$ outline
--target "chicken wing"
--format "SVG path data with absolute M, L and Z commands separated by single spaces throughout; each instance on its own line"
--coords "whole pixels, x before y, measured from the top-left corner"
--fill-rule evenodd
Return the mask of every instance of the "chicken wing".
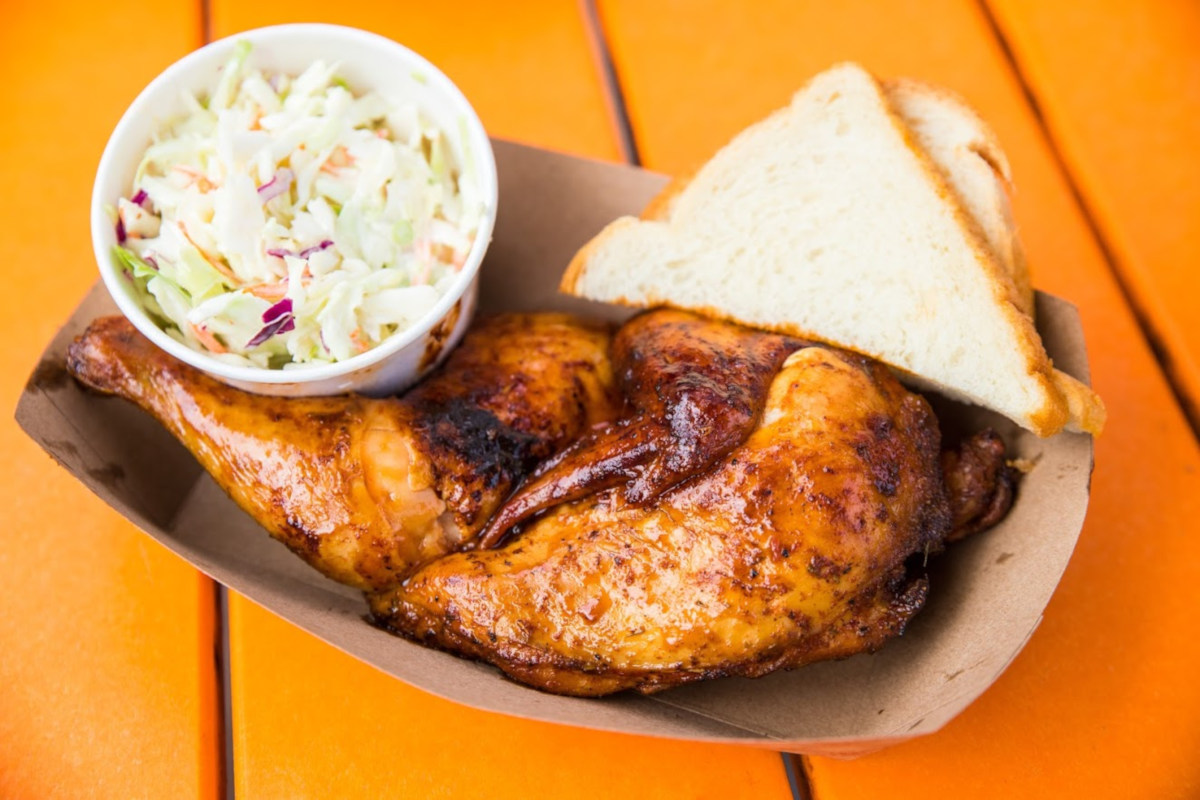
M 454 553 L 419 569 L 397 589 L 369 596 L 375 622 L 407 637 L 494 664 L 517 680 L 560 694 L 598 695 L 625 689 L 650 692 L 693 681 L 727 675 L 758 676 L 777 669 L 874 650 L 899 633 L 925 600 L 926 579 L 908 575 L 905 560 L 940 547 L 951 527 L 951 513 L 939 464 L 940 435 L 934 414 L 923 398 L 907 392 L 881 364 L 825 347 L 804 347 L 791 354 L 769 385 L 764 409 L 746 439 L 715 460 L 711 469 L 673 487 L 648 506 L 629 504 L 618 485 L 552 508 L 501 548 Z
M 475 537 L 493 512 L 528 471 L 595 424 L 614 417 L 620 406 L 609 358 L 610 329 L 557 314 L 507 315 L 478 321 L 440 370 L 401 398 L 371 399 L 357 396 L 301 398 L 260 397 L 224 385 L 165 354 L 140 335 L 124 317 L 99 319 L 69 348 L 68 369 L 86 386 L 131 400 L 152 414 L 192 451 L 221 487 L 276 538 L 326 576 L 367 591 L 389 589 L 413 566 L 453 550 Z
M 787 355 L 803 345 L 799 340 L 706 319 L 691 313 L 665 309 L 635 317 L 622 327 L 613 341 L 613 362 L 629 411 L 620 420 L 593 429 L 559 455 L 542 465 L 496 513 L 477 543 L 484 548 L 497 545 L 514 525 L 548 508 L 615 485 L 624 503 L 645 506 L 681 481 L 697 476 L 744 441 L 758 420 L 770 384 Z
M 953 542 L 990 528 L 1003 519 L 1012 505 L 1019 471 L 1008 465 L 1004 441 L 993 430 L 983 430 L 969 437 L 957 447 L 944 450 L 941 456 L 942 467 L 951 506 L 952 528 L 945 541 Z

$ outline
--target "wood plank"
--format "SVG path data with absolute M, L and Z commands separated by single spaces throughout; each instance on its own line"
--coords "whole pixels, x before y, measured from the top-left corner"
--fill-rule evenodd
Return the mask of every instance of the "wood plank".
M 7 412 L 0 421 L 0 449 L 6 456 L 2 489 L 6 519 L 5 542 L 0 548 L 0 578 L 5 596 L 0 632 L 0 796 L 16 798 L 87 797 L 215 797 L 218 792 L 218 703 L 214 662 L 214 591 L 211 583 L 94 498 L 22 435 Z M 7 225 L 8 290 L 0 294 L 0 330 L 10 346 L 0 351 L 0 393 L 11 410 L 45 343 L 97 277 L 87 222 L 92 180 L 102 147 L 127 104 L 159 71 L 199 43 L 199 7 L 189 0 L 170 0 L 149 5 L 123 0 L 97 5 L 62 0 L 6 3 L 0 34 L 0 105 L 9 117 L 0 129 L 0 172 L 6 179 L 0 212 Z
M 227 0 L 211 0 L 214 39 L 265 25 L 314 20 L 357 27 L 390 37 L 422 54 L 457 83 L 476 110 L 490 134 L 569 153 L 619 161 L 620 155 L 603 87 L 594 68 L 582 19 L 571 0 L 537 0 L 516 6 L 473 0 L 448 7 L 436 5 L 350 6 L 338 10 L 316 0 L 246 4 Z
M 1067 165 L 1114 256 L 1115 262 L 1138 308 L 1161 343 L 1165 364 L 1190 402 L 1193 424 L 1200 428 L 1200 330 L 1194 319 L 1200 292 L 1195 266 L 1200 260 L 1200 242 L 1195 235 L 1196 220 L 1200 218 L 1200 156 L 1195 145 L 1200 135 L 1200 5 L 1164 0 L 1132 4 L 1112 0 L 1080 6 L 1022 0 L 994 0 L 993 11 Z
M 1200 452 L 1124 300 L 980 6 L 963 0 L 824 3 L 772 2 L 738 6 L 707 0 L 685 3 L 666 0 L 602 0 L 601 12 L 641 153 L 648 167 L 676 173 L 700 162 L 739 129 L 784 103 L 809 75 L 839 60 L 858 60 L 884 76 L 906 75 L 937 81 L 963 94 L 993 123 L 1013 163 L 1017 185 L 1015 211 L 1038 287 L 1068 297 L 1080 306 L 1091 352 L 1094 382 L 1110 407 L 1109 427 L 1097 444 L 1091 511 L 1071 565 L 1028 647 L 989 691 L 941 732 L 856 761 L 809 760 L 816 796 L 826 800 L 879 797 L 1186 796 L 1200 792 L 1193 756 L 1199 744 L 1200 685 L 1193 677 L 1200 646 L 1179 631 L 1192 629 L 1200 570 L 1200 542 L 1191 533 L 1200 505 Z
M 231 594 L 230 621 L 236 792 L 241 797 L 485 797 L 491 800 L 546 798 L 786 798 L 790 796 L 780 758 L 772 752 L 718 745 L 707 745 L 581 730 L 478 711 L 417 690 L 351 658 L 239 596 Z
M 376 672 L 234 595 L 229 602 L 236 790 L 241 797 L 338 796 L 351 791 L 359 796 L 530 798 L 534 797 L 789 797 L 788 784 L 779 756 L 771 752 L 582 731 L 472 710 L 426 694 Z M 389 35 L 427 56 L 461 86 L 492 133 L 559 150 L 612 160 L 620 153 L 578 6 L 569 0 L 545 0 L 523 4 L 472 3 L 341 10 L 331 17 L 327 6 L 309 2 L 242 4 L 217 0 L 212 8 L 216 36 L 291 19 L 320 19 L 354 25 Z

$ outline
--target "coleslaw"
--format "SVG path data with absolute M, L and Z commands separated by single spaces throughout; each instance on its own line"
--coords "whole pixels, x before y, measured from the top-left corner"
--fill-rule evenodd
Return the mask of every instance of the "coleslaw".
M 274 369 L 332 363 L 363 353 L 416 322 L 436 304 L 463 267 L 486 209 L 469 167 L 459 169 L 446 136 L 412 103 L 390 103 L 376 92 L 354 93 L 337 74 L 338 65 L 317 61 L 297 76 L 265 73 L 248 65 L 249 43 L 240 44 L 210 96 L 185 95 L 185 111 L 161 124 L 135 172 L 131 194 L 112 209 L 117 241 L 112 255 L 145 308 L 166 333 L 188 346 L 233 364 Z

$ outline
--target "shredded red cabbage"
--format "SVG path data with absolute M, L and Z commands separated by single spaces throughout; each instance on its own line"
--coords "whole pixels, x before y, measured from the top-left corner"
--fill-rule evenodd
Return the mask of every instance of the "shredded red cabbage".
M 293 314 L 293 306 L 292 299 L 285 297 L 268 308 L 262 315 L 262 321 L 265 323 L 270 323 L 282 316 Z
M 123 220 L 119 215 L 116 224 L 116 236 L 118 243 L 123 245 L 127 239 L 127 235 Z
M 247 343 L 246 348 L 252 348 L 261 345 L 276 334 L 290 331 L 295 328 L 295 323 L 294 318 L 290 314 L 265 326 Z
M 271 248 L 266 251 L 268 255 L 282 258 L 290 256 L 303 258 L 307 258 L 317 252 L 323 251 L 335 243 L 331 240 L 324 240 L 318 244 L 307 248 L 298 253 L 289 249 L 279 248 Z
M 139 189 L 137 193 L 131 198 L 130 202 L 143 208 L 146 209 L 146 203 L 148 196 L 144 189 Z
M 302 250 L 298 255 L 302 258 L 307 258 L 314 253 L 322 251 L 330 247 L 335 243 L 331 240 L 324 240 L 318 244 Z
M 247 344 L 246 348 L 252 348 L 262 344 L 276 334 L 289 332 L 295 328 L 295 321 L 292 302 L 291 298 L 284 298 L 267 309 L 263 314 L 262 319 L 266 324 Z
M 246 344 L 246 348 L 253 348 L 262 344 L 278 333 L 283 333 L 294 329 L 295 325 L 294 318 L 289 315 L 265 326 Z
M 291 169 L 284 167 L 277 170 L 271 180 L 256 189 L 262 202 L 266 203 L 288 190 L 294 177 L 294 173 Z

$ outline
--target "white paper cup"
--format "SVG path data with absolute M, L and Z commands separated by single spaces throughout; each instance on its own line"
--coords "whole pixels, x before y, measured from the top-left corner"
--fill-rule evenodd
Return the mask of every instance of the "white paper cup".
M 165 70 L 140 93 L 118 123 L 101 158 L 92 194 L 91 227 L 94 251 L 103 281 L 120 309 L 142 333 L 166 352 L 230 385 L 256 393 L 291 396 L 336 394 L 354 392 L 378 395 L 400 391 L 434 367 L 460 340 L 475 310 L 478 271 L 492 236 L 497 204 L 497 180 L 494 153 L 481 121 L 459 89 L 440 71 L 421 56 L 387 38 L 357 29 L 323 24 L 289 24 L 248 31 L 212 43 L 188 55 Z M 217 84 L 221 68 L 242 41 L 251 43 L 250 63 L 263 69 L 297 75 L 317 59 L 339 63 L 339 75 L 358 91 L 372 89 L 387 97 L 414 101 L 445 134 L 457 164 L 472 172 L 486 206 L 469 256 L 451 287 L 420 320 L 364 353 L 333 364 L 282 370 L 230 365 L 188 347 L 165 334 L 145 312 L 112 256 L 117 231 L 106 209 L 130 194 L 134 173 L 156 126 L 183 110 L 183 92 L 210 92 Z

